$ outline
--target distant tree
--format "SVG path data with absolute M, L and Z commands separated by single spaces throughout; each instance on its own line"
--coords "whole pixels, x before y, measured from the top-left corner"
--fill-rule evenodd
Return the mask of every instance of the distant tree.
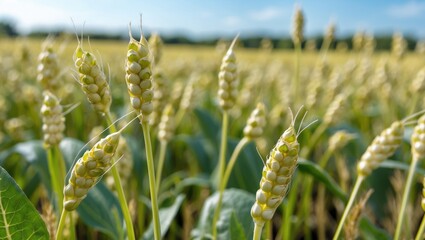
M 14 37 L 18 36 L 18 33 L 13 23 L 9 21 L 4 20 L 0 20 L 0 36 L 3 36 Z

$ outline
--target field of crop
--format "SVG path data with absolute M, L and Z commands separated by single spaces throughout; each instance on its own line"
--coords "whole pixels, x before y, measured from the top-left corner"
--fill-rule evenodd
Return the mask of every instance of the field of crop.
M 402 36 L 395 35 L 392 52 L 376 52 L 371 37 L 357 35 L 355 49 L 328 49 L 326 44 L 317 50 L 300 49 L 295 36 L 295 50 L 248 49 L 229 39 L 214 47 L 165 45 L 157 38 L 140 41 L 139 34 L 133 33 L 135 41 L 125 42 L 78 39 L 74 35 L 43 39 L 0 39 L 0 235 L 10 239 L 252 239 L 423 239 L 425 200 L 424 180 L 425 132 L 424 98 L 425 82 L 425 54 L 406 50 Z

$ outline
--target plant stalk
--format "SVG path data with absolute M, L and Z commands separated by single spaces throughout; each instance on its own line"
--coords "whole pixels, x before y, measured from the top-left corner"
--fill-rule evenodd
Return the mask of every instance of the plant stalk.
M 358 176 L 353 189 L 350 196 L 349 200 L 344 210 L 344 212 L 341 219 L 340 220 L 336 231 L 334 235 L 333 240 L 338 240 L 344 225 L 346 219 L 354 203 L 356 197 L 359 191 L 361 185 L 365 177 L 363 176 Z
M 415 240 L 419 240 L 423 239 L 423 237 L 425 229 L 425 214 L 422 219 L 421 224 L 419 230 L 418 230 L 416 235 Z
M 220 184 L 220 182 L 224 174 L 226 162 L 225 158 L 226 158 L 227 139 L 228 125 L 229 119 L 228 121 L 229 116 L 227 111 L 223 111 L 222 128 L 221 138 L 220 153 L 219 152 L 218 172 L 216 180 L 216 187 L 219 188 Z
M 163 167 L 165 159 L 167 145 L 167 141 L 161 141 L 160 145 L 160 149 L 159 156 L 158 165 L 156 171 L 156 190 L 158 194 L 159 192 L 161 180 L 161 177 L 163 169 Z
M 219 196 L 217 204 L 214 213 L 212 225 L 213 235 L 213 239 L 217 239 L 217 229 L 216 225 L 221 211 L 223 195 L 224 191 L 226 187 L 231 174 L 232 170 L 241 151 L 245 145 L 249 142 L 248 138 L 244 137 L 238 144 L 234 150 L 227 166 L 224 174 L 223 178 L 220 178 L 219 191 Z
M 62 209 L 61 215 L 57 231 L 56 232 L 56 240 L 62 240 L 63 238 L 63 231 L 66 224 L 66 218 L 68 214 L 68 211 L 64 209 Z
M 127 202 L 125 196 L 118 170 L 112 158 L 111 162 L 112 166 L 110 170 L 113 176 L 115 187 L 118 197 L 118 198 L 123 214 L 127 229 L 127 236 L 129 240 L 135 240 L 134 230 L 132 221 Z M 107 123 L 110 127 L 110 132 L 112 133 L 116 132 L 116 129 L 114 124 L 109 113 L 108 112 L 105 116 Z
M 261 240 L 261 238 L 263 226 L 261 226 L 255 223 L 254 229 L 253 240 Z
M 158 205 L 157 198 L 157 194 L 155 180 L 155 174 L 153 154 L 151 141 L 150 136 L 150 128 L 148 122 L 141 122 L 145 143 L 146 156 L 148 172 L 149 183 L 150 195 L 151 199 L 152 211 L 154 227 L 154 236 L 155 240 L 161 240 L 161 230 L 160 225 Z
M 401 207 L 398 218 L 397 225 L 394 237 L 394 240 L 396 240 L 400 239 L 403 224 L 405 216 L 405 213 L 409 196 L 410 192 L 412 186 L 413 178 L 418 160 L 418 158 L 414 156 L 413 157 L 412 162 L 410 166 L 406 183 L 402 199 Z

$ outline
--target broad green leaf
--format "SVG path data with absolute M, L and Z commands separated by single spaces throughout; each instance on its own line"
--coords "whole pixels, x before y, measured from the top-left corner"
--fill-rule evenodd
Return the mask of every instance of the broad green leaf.
M 90 190 L 86 198 L 82 201 L 80 205 L 77 209 L 77 211 L 82 221 L 88 225 L 108 235 L 113 239 L 122 239 L 123 231 L 122 227 L 123 221 L 122 223 L 123 218 L 122 213 L 119 202 L 114 194 L 100 181 L 94 188 Z
M 246 145 L 242 150 L 236 162 L 229 181 L 228 186 L 230 188 L 232 187 L 240 189 L 245 190 L 251 193 L 255 193 L 258 189 L 263 167 L 263 163 L 260 157 L 257 152 L 255 144 L 252 142 Z M 229 141 L 231 144 L 228 149 L 229 149 L 230 155 L 238 142 L 234 140 Z
M 10 149 L 2 153 L 0 159 L 0 166 L 7 158 L 13 154 L 19 154 L 27 162 L 32 166 L 33 166 L 39 175 L 48 192 L 51 193 L 50 174 L 48 168 L 46 151 L 43 147 L 43 142 L 38 140 L 32 140 L 34 141 L 29 141 L 17 144 Z
M 328 190 L 334 195 L 340 199 L 345 202 L 348 200 L 346 195 L 339 186 L 328 173 L 321 168 L 316 164 L 310 161 L 303 159 L 299 159 L 298 164 L 298 170 L 303 173 L 306 174 L 312 175 L 315 179 L 323 183 Z
M 208 149 L 208 145 L 206 142 L 205 138 L 198 136 L 179 135 L 174 138 L 175 143 L 176 142 L 182 142 L 188 146 L 191 151 L 194 155 L 198 162 L 199 167 L 201 168 L 202 172 L 206 173 L 210 175 L 213 171 L 215 166 L 216 160 L 213 163 L 212 159 L 217 156 L 217 152 L 215 154 L 213 149 Z
M 77 139 L 69 138 L 64 138 L 61 142 L 59 146 L 63 157 L 66 163 L 67 167 L 67 169 L 70 169 L 71 165 L 77 160 L 81 157 L 88 148 L 83 142 Z
M 366 218 L 362 217 L 364 218 L 361 218 L 359 225 L 360 234 L 362 235 L 362 239 L 372 239 L 387 240 L 391 239 L 391 237 L 388 232 L 384 231 L 386 230 L 381 229 L 373 224 Z
M 215 150 L 218 150 L 215 152 L 218 152 L 219 148 L 219 139 L 221 131 L 220 123 L 207 111 L 203 109 L 199 108 L 195 108 L 194 111 L 195 114 L 198 119 L 198 122 L 204 135 L 211 145 L 213 145 Z
M 49 234 L 44 222 L 35 208 L 10 175 L 0 166 L 0 215 L 1 213 L 0 222 L 0 237 L 3 239 L 49 239 Z
M 244 230 L 236 215 L 234 211 L 232 211 L 230 221 L 230 227 L 229 225 L 230 231 L 229 229 L 230 235 L 230 239 L 233 240 L 245 240 L 246 238 L 244 231 Z
M 177 196 L 177 197 L 172 205 L 168 207 L 164 207 L 159 210 L 159 215 L 161 226 L 161 238 L 163 238 L 167 232 L 172 222 L 177 214 L 179 209 L 182 204 L 185 198 L 186 197 L 182 194 Z M 147 240 L 154 239 L 153 223 L 151 221 L 151 223 L 148 228 L 143 237 L 143 239 Z
M 255 195 L 239 189 L 226 189 L 223 194 L 223 201 L 220 216 L 217 222 L 217 229 L 218 239 L 231 239 L 231 231 L 230 227 L 232 224 L 231 218 L 233 213 L 243 229 L 243 231 L 246 235 L 246 239 L 252 239 L 252 235 L 254 226 L 252 218 L 250 214 L 251 208 L 255 201 Z M 192 231 L 192 236 L 196 239 L 206 239 L 212 232 L 212 222 L 219 195 L 218 192 L 208 198 L 205 202 L 200 214 L 200 216 L 197 228 Z M 235 232 L 239 230 L 231 230 Z

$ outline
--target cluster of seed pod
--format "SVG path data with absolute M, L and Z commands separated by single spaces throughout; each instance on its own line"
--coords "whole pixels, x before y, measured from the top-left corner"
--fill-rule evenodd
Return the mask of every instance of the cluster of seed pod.
M 305 22 L 304 15 L 300 7 L 297 7 L 295 11 L 295 13 L 293 19 L 292 39 L 295 45 L 301 44 L 303 40 L 304 22 Z
M 391 52 L 394 56 L 396 59 L 400 59 L 405 55 L 407 48 L 407 43 L 402 34 L 397 32 L 394 34 L 392 39 Z
M 155 65 L 157 65 L 161 59 L 162 58 L 163 46 L 163 42 L 161 38 L 158 33 L 153 33 L 149 39 L 149 46 L 153 56 L 153 60 Z
M 129 190 L 130 184 L 130 179 L 132 175 L 133 164 L 133 160 L 131 156 L 130 149 L 126 140 L 124 137 L 120 136 L 120 138 L 116 151 L 115 155 L 119 158 L 119 162 L 115 163 L 118 170 L 121 181 L 122 186 L 124 190 Z M 109 171 L 108 174 L 106 178 L 106 182 L 107 184 L 110 189 L 115 190 L 116 188 L 115 182 L 113 176 Z
M 263 169 L 262 176 L 260 183 L 260 188 L 256 194 L 256 201 L 251 210 L 251 214 L 255 224 L 259 226 L 264 226 L 265 222 L 271 220 L 277 208 L 283 200 L 289 187 L 292 176 L 297 164 L 299 149 L 299 145 L 293 124 L 282 134 L 282 135 L 273 149 L 270 154 Z
M 323 120 L 325 124 L 329 125 L 338 121 L 341 117 L 343 112 L 344 106 L 344 104 L 349 94 L 345 93 L 339 93 L 330 104 L 325 113 Z
M 243 130 L 244 134 L 245 137 L 251 140 L 259 137 L 263 134 L 263 130 L 266 124 L 265 113 L 265 108 L 264 104 L 260 103 L 258 103 L 256 107 L 252 112 L 250 116 L 247 121 L 247 123 Z
M 421 68 L 416 75 L 416 76 L 411 83 L 410 88 L 411 92 L 416 94 L 416 93 L 420 91 L 424 91 L 425 89 L 425 68 Z
M 417 159 L 421 159 L 425 157 L 425 115 L 424 115 L 419 118 L 417 126 L 415 127 L 411 137 L 411 149 L 413 157 Z
M 45 90 L 44 95 L 44 99 L 43 104 L 41 108 L 41 112 L 43 124 L 42 126 L 44 143 L 45 147 L 50 147 L 59 144 L 63 137 L 63 133 L 65 129 L 65 119 L 63 115 L 63 110 L 60 104 L 58 99 L 51 93 Z
M 142 122 L 149 122 L 149 116 L 153 110 L 153 106 L 152 101 L 153 97 L 152 82 L 151 56 L 148 44 L 148 42 L 142 34 L 139 42 L 137 41 L 130 35 L 130 40 L 127 51 L 126 74 L 126 81 L 128 90 L 130 97 L 130 102 L 132 107 L 141 114 L 140 118 Z
M 75 65 L 79 73 L 79 80 L 81 84 L 83 90 L 87 97 L 89 102 L 93 105 L 94 109 L 99 112 L 104 114 L 108 114 L 112 100 L 108 82 L 104 73 L 93 54 L 83 50 L 80 42 L 80 44 L 77 47 L 74 56 Z
M 380 135 L 377 136 L 369 146 L 366 151 L 362 156 L 357 166 L 357 172 L 359 176 L 368 176 L 373 170 L 377 168 L 380 163 L 392 155 L 401 143 L 403 138 L 404 130 L 404 125 L 401 121 L 396 121 L 388 128 L 382 131 Z
M 340 149 L 344 147 L 350 141 L 355 138 L 356 138 L 356 135 L 354 134 L 349 133 L 343 130 L 339 130 L 341 131 L 338 131 L 331 136 L 329 140 L 329 148 L 332 152 Z
M 153 110 L 150 121 L 150 125 L 154 127 L 156 127 L 159 123 L 161 119 L 161 115 L 164 108 L 166 104 L 168 95 L 168 89 L 169 81 L 166 77 L 161 69 L 157 68 L 155 68 L 154 75 L 153 88 L 155 89 L 154 94 L 152 101 L 153 106 Z
M 64 189 L 64 208 L 68 211 L 75 210 L 86 196 L 89 190 L 97 183 L 99 179 L 111 166 L 111 161 L 116 151 L 120 137 L 120 133 L 116 132 L 107 136 L 96 143 L 94 147 L 84 153 L 84 154 L 75 164 L 71 171 L 71 175 L 67 184 Z
M 238 37 L 236 37 L 223 58 L 219 73 L 219 89 L 218 93 L 219 99 L 219 104 L 223 110 L 227 111 L 235 105 L 236 99 L 238 92 L 237 90 L 239 82 L 237 74 L 237 70 L 236 57 L 233 48 Z
M 47 40 L 44 47 L 42 51 L 39 55 L 38 58 L 37 77 L 37 81 L 42 85 L 44 89 L 52 91 L 56 90 L 58 88 L 59 84 L 57 77 L 58 77 L 60 71 L 58 59 L 57 55 L 54 53 L 51 42 Z

